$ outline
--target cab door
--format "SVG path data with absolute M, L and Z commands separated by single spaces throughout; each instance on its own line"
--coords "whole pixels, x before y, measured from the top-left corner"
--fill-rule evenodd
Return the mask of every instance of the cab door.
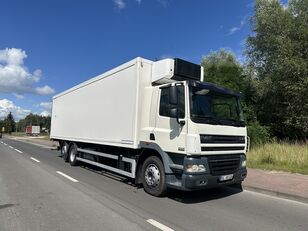
M 156 142 L 163 150 L 167 152 L 182 153 L 186 152 L 185 148 L 186 144 L 187 128 L 187 116 L 185 112 L 185 100 L 186 96 L 185 91 L 186 86 L 183 84 L 177 86 L 178 98 L 178 114 L 179 120 L 183 121 L 182 125 L 179 124 L 176 118 L 170 118 L 170 108 L 172 107 L 169 103 L 169 88 L 163 87 L 159 89 L 158 105 L 157 112 L 155 127 L 154 132 Z

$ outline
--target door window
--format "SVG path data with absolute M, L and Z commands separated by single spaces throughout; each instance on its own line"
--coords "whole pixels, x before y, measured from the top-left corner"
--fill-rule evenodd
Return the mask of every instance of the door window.
M 169 88 L 165 88 L 161 89 L 161 95 L 160 102 L 159 115 L 162 116 L 166 117 L 170 117 L 170 110 L 171 106 L 169 103 Z M 184 87 L 185 86 L 181 85 L 177 87 L 178 91 L 178 110 L 179 118 L 184 118 L 185 116 L 185 102 Z

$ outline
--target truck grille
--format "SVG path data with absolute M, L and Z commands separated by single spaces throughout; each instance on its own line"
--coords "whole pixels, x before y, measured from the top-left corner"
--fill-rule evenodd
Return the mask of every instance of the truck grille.
M 213 176 L 224 175 L 235 173 L 238 169 L 240 164 L 240 155 L 218 155 L 214 156 L 208 157 L 208 162 L 211 173 Z
M 204 134 L 200 135 L 200 140 L 202 144 L 238 144 L 245 144 L 245 136 L 235 136 L 217 135 L 207 135 Z
M 241 150 L 241 151 L 244 150 L 245 146 L 234 146 L 228 147 L 228 146 L 226 147 L 202 147 L 201 150 L 204 151 L 226 151 Z

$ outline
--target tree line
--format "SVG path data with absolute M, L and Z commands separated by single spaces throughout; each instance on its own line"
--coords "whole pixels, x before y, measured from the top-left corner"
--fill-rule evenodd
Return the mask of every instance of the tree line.
M 13 132 L 25 132 L 27 126 L 31 125 L 36 126 L 40 126 L 41 130 L 44 129 L 44 131 L 50 131 L 51 118 L 52 117 L 48 116 L 47 117 L 38 115 L 32 113 L 28 115 L 23 119 L 22 119 L 17 122 L 15 122 L 14 118 L 11 112 L 10 112 L 5 119 L 1 120 L 0 121 L 0 128 L 2 132 L 11 134 Z
M 273 137 L 280 139 L 299 140 L 304 140 L 308 138 L 308 0 L 290 0 L 287 7 L 283 7 L 278 0 L 256 0 L 254 10 L 254 14 L 250 20 L 252 31 L 252 35 L 247 37 L 245 54 L 247 58 L 245 63 L 241 64 L 232 52 L 224 50 L 214 52 L 202 58 L 202 64 L 204 68 L 204 77 L 205 81 L 214 83 L 242 92 L 242 105 L 248 126 L 248 132 L 252 139 L 253 143 L 261 143 L 266 141 Z

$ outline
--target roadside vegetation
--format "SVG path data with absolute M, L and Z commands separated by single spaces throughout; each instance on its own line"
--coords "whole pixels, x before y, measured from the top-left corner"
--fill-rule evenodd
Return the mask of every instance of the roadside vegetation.
M 248 154 L 248 167 L 301 173 L 308 174 L 308 73 L 308 54 L 307 50 L 308 44 L 308 0 L 288 0 L 288 6 L 283 6 L 279 0 L 255 0 L 254 15 L 249 19 L 253 33 L 247 37 L 245 53 L 246 57 L 245 63 L 241 63 L 231 51 L 225 50 L 215 51 L 202 58 L 205 76 L 205 81 L 214 83 L 242 92 L 242 105 L 251 143 L 251 150 Z
M 12 132 L 11 135 L 17 137 L 21 137 L 26 136 L 26 133 L 24 132 Z
M 49 135 L 49 134 L 45 132 L 42 132 L 40 133 L 36 136 L 28 136 L 31 137 L 37 137 L 41 139 L 45 139 L 47 137 L 48 139 Z M 9 135 L 17 137 L 23 137 L 28 135 L 24 132 L 13 132 Z
M 268 143 L 256 146 L 251 149 L 247 155 L 247 161 L 248 167 L 255 168 L 270 170 L 287 171 L 285 172 L 299 173 L 308 175 L 308 142 L 296 142 L 292 143 L 286 142 L 278 142 L 274 141 Z

